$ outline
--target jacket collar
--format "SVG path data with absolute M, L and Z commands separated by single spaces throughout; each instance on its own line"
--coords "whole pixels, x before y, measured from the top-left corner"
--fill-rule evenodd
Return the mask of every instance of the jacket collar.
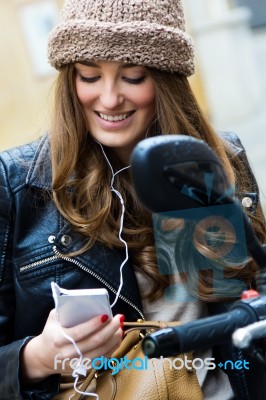
M 41 139 L 33 144 L 32 148 L 33 152 L 33 156 L 32 161 L 29 168 L 26 179 L 26 183 L 33 187 L 41 189 L 45 189 L 51 191 L 52 189 L 52 171 L 50 151 L 50 144 L 48 135 L 44 135 Z
M 39 141 L 34 143 L 33 151 L 35 147 L 35 153 L 33 159 L 27 175 L 26 182 L 31 186 L 38 187 L 36 188 L 51 190 L 52 188 L 52 168 L 51 163 L 50 144 L 48 134 L 46 134 Z M 237 144 L 237 136 L 230 132 L 219 132 L 219 135 L 229 143 L 232 152 L 234 156 L 244 150 Z

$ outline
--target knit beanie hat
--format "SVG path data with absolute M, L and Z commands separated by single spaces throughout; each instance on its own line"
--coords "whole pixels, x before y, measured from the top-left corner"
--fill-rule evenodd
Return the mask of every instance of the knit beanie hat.
M 58 70 L 63 66 L 67 64 L 80 61 L 97 60 L 117 61 L 151 67 L 172 72 L 177 72 L 188 77 L 194 73 L 194 46 L 192 40 L 185 31 L 184 13 L 181 0 L 66 0 L 61 13 L 61 22 L 51 32 L 48 41 L 48 56 L 50 64 Z

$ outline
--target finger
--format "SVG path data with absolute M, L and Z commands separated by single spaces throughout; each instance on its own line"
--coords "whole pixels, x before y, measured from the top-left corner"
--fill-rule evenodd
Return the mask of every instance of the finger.
M 77 343 L 83 342 L 83 341 L 95 336 L 95 337 L 99 335 L 99 341 L 101 342 L 107 336 L 111 336 L 119 328 L 121 324 L 120 320 L 122 316 L 121 313 L 110 320 L 103 318 L 103 316 L 96 317 L 87 322 L 83 323 L 71 328 L 64 328 L 64 332 L 72 338 Z M 96 342 L 93 346 L 97 346 L 98 340 Z
M 85 351 L 81 354 L 85 354 L 86 357 L 90 357 L 92 359 L 103 356 L 107 358 L 121 345 L 122 341 L 122 332 L 120 328 L 119 328 L 117 332 L 106 342 L 97 348 L 95 348 L 89 351 Z
M 70 342 L 69 341 L 68 337 L 72 338 L 76 342 L 80 341 L 94 333 L 102 327 L 103 323 L 107 323 L 107 319 L 102 317 L 104 316 L 97 316 L 90 320 L 90 321 L 80 324 L 70 328 L 66 328 L 61 326 L 60 321 L 54 321 L 54 323 L 48 324 L 48 327 L 53 329 L 53 339 L 55 348 L 60 348 L 66 345 Z
M 121 320 L 121 315 L 116 315 L 109 323 L 101 321 L 101 328 L 96 330 L 92 328 L 89 332 L 90 324 L 86 332 L 86 336 L 84 337 L 85 333 L 84 331 L 80 332 L 79 327 L 83 330 L 85 325 L 88 326 L 87 323 L 79 325 L 73 328 L 64 329 L 64 331 L 70 338 L 74 340 L 79 349 L 82 353 L 87 352 L 85 353 L 91 352 L 96 350 L 99 354 L 99 350 L 103 347 L 106 348 L 106 344 L 111 340 L 111 345 L 115 339 L 119 343 L 122 337 L 120 325 L 121 326 L 120 318 Z M 63 332 L 61 330 L 58 336 L 58 331 L 54 336 L 54 347 L 57 353 L 61 352 L 60 353 L 62 357 L 66 358 L 70 358 L 76 355 L 77 353 L 75 348 L 70 340 L 63 336 Z M 95 321 L 90 325 L 94 326 Z M 116 336 L 115 334 L 118 330 L 119 332 Z M 95 324 L 98 324 L 97 320 Z
M 122 331 L 120 327 L 114 334 L 114 335 L 107 340 L 104 344 L 101 343 L 100 347 L 87 351 L 79 348 L 81 351 L 83 361 L 84 360 L 91 360 L 103 357 L 107 358 L 111 356 L 116 349 L 118 348 L 122 341 Z M 72 373 L 75 366 L 79 359 L 79 356 L 75 350 L 75 349 L 71 343 L 68 345 L 64 346 L 61 353 L 56 354 L 54 358 L 54 369 L 59 373 L 61 372 L 66 373 L 70 372 Z
M 79 348 L 83 351 L 92 351 L 101 347 L 105 345 L 110 339 L 114 337 L 119 337 L 119 340 L 121 340 L 121 324 L 120 320 L 121 316 L 117 315 L 119 316 L 114 317 L 113 320 L 106 324 L 99 330 L 93 334 L 88 336 L 82 340 L 78 342 Z M 115 336 L 116 332 L 119 332 L 117 336 Z
M 97 349 L 91 352 L 86 353 L 82 353 L 82 359 L 81 363 L 86 367 L 90 367 L 93 361 L 97 363 L 98 362 L 102 362 L 106 359 L 109 359 L 114 352 L 119 346 L 122 340 L 122 332 L 120 328 L 111 340 L 103 346 L 101 347 L 100 351 Z M 77 364 L 80 360 L 78 356 L 66 358 L 61 360 L 61 364 L 62 368 L 61 372 L 66 373 L 68 372 L 72 373 Z

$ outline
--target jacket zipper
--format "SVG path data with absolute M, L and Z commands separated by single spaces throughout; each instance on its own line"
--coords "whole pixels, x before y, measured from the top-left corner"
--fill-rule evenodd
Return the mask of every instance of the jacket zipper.
M 56 255 L 54 255 L 38 261 L 32 263 L 24 266 L 20 268 L 20 272 L 24 272 L 30 269 L 35 267 L 40 266 L 56 259 L 58 259 L 58 256 Z
M 73 264 L 77 266 L 97 279 L 101 282 L 111 291 L 115 294 L 118 292 L 111 286 L 100 276 L 83 265 L 83 264 L 76 260 L 70 257 L 61 254 L 54 245 L 53 250 L 55 253 L 55 258 L 60 258 Z M 142 312 L 138 308 L 135 304 L 130 301 L 125 297 L 123 295 L 119 295 L 120 300 L 121 299 L 132 307 L 140 314 L 141 318 L 141 319 L 145 320 L 145 318 Z
M 82 264 L 78 261 L 69 257 L 65 256 L 58 251 L 55 245 L 53 249 L 53 250 L 55 253 L 55 255 L 46 258 L 32 263 L 24 266 L 20 268 L 20 272 L 24 272 L 27 271 L 32 268 L 42 265 L 60 258 L 73 264 L 74 264 L 86 272 L 93 276 L 101 282 L 111 291 L 115 294 L 118 292 L 103 279 L 97 274 L 87 268 Z M 119 295 L 120 298 L 136 310 L 140 315 L 143 320 L 145 320 L 145 318 L 143 314 L 134 303 L 130 302 L 127 298 L 121 295 Z

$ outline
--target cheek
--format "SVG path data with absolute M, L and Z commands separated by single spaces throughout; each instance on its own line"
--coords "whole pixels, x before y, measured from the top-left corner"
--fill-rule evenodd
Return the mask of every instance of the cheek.
M 76 83 L 76 86 L 77 96 L 82 106 L 86 106 L 90 105 L 93 101 L 93 96 L 94 98 L 92 91 L 90 90 L 85 86 L 79 83 Z
M 155 109 L 155 92 L 154 87 L 152 83 L 149 83 L 142 89 L 138 97 L 139 106 L 143 108 L 147 108 L 150 110 Z

